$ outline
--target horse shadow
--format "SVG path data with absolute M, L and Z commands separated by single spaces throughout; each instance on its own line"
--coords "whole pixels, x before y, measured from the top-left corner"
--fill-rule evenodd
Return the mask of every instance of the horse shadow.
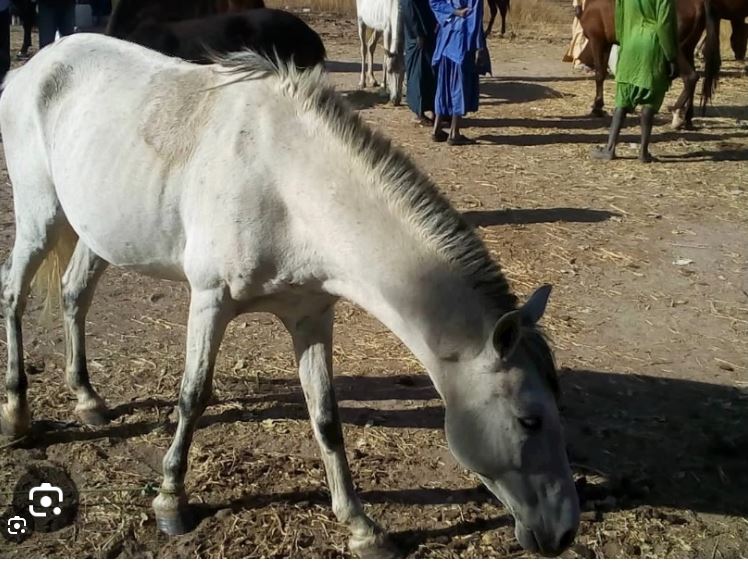
M 477 136 L 474 138 L 479 144 L 517 146 L 538 146 L 562 144 L 589 144 L 590 146 L 604 144 L 607 140 L 607 133 L 595 134 L 565 133 L 539 133 L 535 134 L 507 135 L 490 134 Z M 700 132 L 676 131 L 654 133 L 652 142 L 671 141 L 688 141 L 693 142 L 722 141 L 748 138 L 748 132 L 734 132 L 721 134 Z M 630 143 L 640 143 L 640 134 L 625 133 L 619 137 L 619 144 Z
M 462 214 L 464 219 L 474 227 L 484 227 L 502 225 L 529 224 L 562 222 L 577 223 L 587 223 L 602 222 L 614 217 L 620 217 L 619 213 L 609 211 L 579 208 L 549 208 L 545 209 L 514 209 L 467 211 Z
M 483 80 L 480 85 L 481 100 L 481 104 L 487 105 L 510 104 L 515 104 L 554 98 L 562 98 L 566 95 L 553 88 L 540 84 L 522 79 L 515 81 L 508 80 L 503 78 L 493 78 Z

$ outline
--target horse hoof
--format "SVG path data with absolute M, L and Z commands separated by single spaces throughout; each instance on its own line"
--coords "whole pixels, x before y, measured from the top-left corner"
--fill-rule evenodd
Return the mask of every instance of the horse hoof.
M 372 80 L 372 87 L 374 88 L 378 88 L 380 85 L 378 81 L 374 80 Z
M 601 108 L 593 108 L 591 111 L 590 116 L 593 117 L 603 118 L 608 116 L 607 112 L 603 111 L 605 110 Z
M 154 500 L 152 504 L 156 517 L 157 528 L 164 533 L 171 536 L 185 534 L 194 529 L 195 523 L 185 493 L 173 494 L 160 493 Z
M 0 430 L 2 434 L 14 439 L 21 438 L 30 434 L 31 424 L 31 417 L 28 408 L 24 408 L 20 409 L 11 407 L 11 405 L 5 404 L 0 411 Z
M 110 412 L 105 401 L 95 393 L 94 395 L 88 398 L 81 400 L 75 408 L 75 412 L 79 419 L 85 424 L 93 426 L 99 426 L 108 424 L 111 420 Z
M 349 547 L 352 553 L 359 558 L 366 559 L 399 558 L 403 556 L 400 551 L 394 544 L 386 533 L 379 532 L 364 536 L 353 536 L 349 541 Z
M 100 426 L 107 425 L 111 420 L 109 412 L 106 408 L 102 409 L 98 408 L 90 409 L 76 409 L 76 414 L 78 417 L 84 424 L 92 426 Z

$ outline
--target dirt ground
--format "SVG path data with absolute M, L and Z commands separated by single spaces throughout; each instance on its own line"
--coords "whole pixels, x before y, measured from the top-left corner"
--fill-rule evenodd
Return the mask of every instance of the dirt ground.
M 332 79 L 369 123 L 386 132 L 422 166 L 479 231 L 522 297 L 542 282 L 555 284 L 547 321 L 562 375 L 562 412 L 584 512 L 577 540 L 564 557 L 748 557 L 748 116 L 748 80 L 730 58 L 713 106 L 694 132 L 673 132 L 664 113 L 655 131 L 653 153 L 663 161 L 645 166 L 634 160 L 638 130 L 633 117 L 617 162 L 602 164 L 588 159 L 589 148 L 604 141 L 609 121 L 586 117 L 594 94 L 594 82 L 560 62 L 567 29 L 515 30 L 512 37 L 490 39 L 495 76 L 482 81 L 482 105 L 464 132 L 479 144 L 459 149 L 431 143 L 428 131 L 413 124 L 407 108 L 387 106 L 373 90 L 357 93 L 358 64 L 354 22 L 347 17 L 309 15 L 328 46 Z M 115 420 L 106 427 L 85 427 L 73 421 L 73 397 L 63 385 L 63 347 L 60 326 L 40 327 L 37 300 L 32 302 L 24 324 L 35 438 L 23 447 L 0 445 L 0 489 L 9 490 L 26 465 L 51 460 L 71 472 L 81 492 L 81 512 L 75 525 L 51 534 L 36 534 L 21 545 L 0 544 L 2 556 L 250 557 L 347 557 L 346 531 L 335 522 L 286 333 L 275 319 L 259 315 L 239 318 L 229 329 L 217 367 L 214 403 L 207 410 L 191 451 L 187 488 L 202 519 L 193 533 L 172 539 L 157 532 L 150 504 L 160 480 L 160 461 L 170 442 L 184 346 L 187 292 L 184 287 L 113 269 L 105 274 L 89 317 L 88 346 L 92 381 L 114 409 Z M 343 302 L 337 309 L 335 371 L 353 477 L 372 516 L 391 532 L 406 554 L 419 557 L 526 557 L 514 538 L 510 515 L 449 455 L 442 429 L 443 409 L 422 367 L 384 327 L 355 306 Z M 0 251 L 5 257 L 14 240 L 11 189 L 1 166 Z

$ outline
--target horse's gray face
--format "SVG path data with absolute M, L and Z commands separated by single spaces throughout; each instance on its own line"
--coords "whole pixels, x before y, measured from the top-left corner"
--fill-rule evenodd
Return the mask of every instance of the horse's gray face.
M 400 105 L 402 98 L 402 93 L 405 70 L 404 58 L 402 54 L 387 54 L 387 84 L 390 102 L 396 106 Z
M 463 373 L 457 375 L 464 383 L 446 404 L 446 436 L 451 450 L 460 463 L 477 473 L 483 482 L 513 514 L 516 520 L 515 535 L 523 548 L 546 555 L 557 555 L 569 546 L 574 538 L 579 522 L 579 502 L 566 453 L 558 409 L 556 404 L 553 360 L 545 341 L 533 327 L 542 314 L 550 291 L 549 287 L 538 290 L 523 308 L 501 317 L 493 332 L 493 336 L 481 355 L 463 368 Z

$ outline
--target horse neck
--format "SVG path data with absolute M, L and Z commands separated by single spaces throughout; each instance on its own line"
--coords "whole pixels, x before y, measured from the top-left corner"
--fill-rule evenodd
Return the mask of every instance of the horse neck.
M 349 257 L 337 256 L 338 263 L 359 263 L 359 267 L 347 268 L 345 273 L 326 283 L 326 287 L 330 292 L 346 298 L 360 306 L 389 328 L 409 349 L 425 367 L 439 392 L 445 399 L 449 386 L 445 380 L 445 365 L 457 359 L 469 359 L 481 353 L 493 326 L 492 312 L 484 297 L 476 290 L 449 264 L 433 254 L 414 238 L 409 240 L 405 233 L 377 228 L 377 213 L 371 213 L 369 221 L 358 221 L 355 232 L 346 233 L 347 247 L 353 250 Z M 375 256 L 364 249 L 379 248 Z

